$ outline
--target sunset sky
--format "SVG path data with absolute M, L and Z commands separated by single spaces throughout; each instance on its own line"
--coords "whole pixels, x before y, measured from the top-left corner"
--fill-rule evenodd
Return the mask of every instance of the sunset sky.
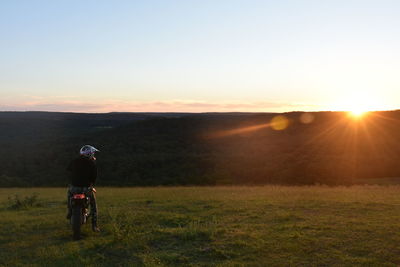
M 277 112 L 306 110 L 348 110 L 357 107 L 367 110 L 400 109 L 400 1 L 375 0 L 277 1 L 228 0 L 194 1 L 15 1 L 0 2 L 0 110 L 31 110 L 89 112 L 135 111 L 158 112 L 201 112 L 222 111 Z

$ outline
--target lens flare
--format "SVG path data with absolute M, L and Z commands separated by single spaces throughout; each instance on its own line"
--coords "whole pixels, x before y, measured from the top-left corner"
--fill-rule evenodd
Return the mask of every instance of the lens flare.
M 302 113 L 300 117 L 300 122 L 304 124 L 309 124 L 313 122 L 314 120 L 314 115 L 310 113 Z
M 270 124 L 268 123 L 263 123 L 265 124 L 260 124 L 251 126 L 243 127 L 227 130 L 218 131 L 214 133 L 206 135 L 207 138 L 218 138 L 235 135 L 243 134 L 252 132 L 257 131 L 261 129 L 270 127 Z
M 271 125 L 272 129 L 279 131 L 284 130 L 289 126 L 289 121 L 286 117 L 282 115 L 279 115 L 275 117 L 271 120 Z

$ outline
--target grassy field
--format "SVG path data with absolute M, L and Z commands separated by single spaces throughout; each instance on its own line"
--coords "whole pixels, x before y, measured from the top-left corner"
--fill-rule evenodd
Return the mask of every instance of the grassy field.
M 382 186 L 325 187 L 321 186 L 297 187 L 271 186 L 257 187 L 185 187 L 153 188 L 98 188 L 99 220 L 102 233 L 92 233 L 88 224 L 84 226 L 84 240 L 73 241 L 69 224 L 66 219 L 65 188 L 0 189 L 0 266 L 358 266 L 396 266 L 400 264 L 400 186 Z M 27 197 L 32 197 L 35 192 L 38 198 L 31 201 L 32 207 L 15 207 L 15 194 L 23 200 Z

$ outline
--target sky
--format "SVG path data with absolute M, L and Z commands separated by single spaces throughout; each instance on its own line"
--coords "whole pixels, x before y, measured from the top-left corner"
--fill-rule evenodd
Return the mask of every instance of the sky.
M 89 1 L 29 1 L 0 1 L 0 111 L 26 111 L 31 110 L 81 112 L 225 112 L 229 111 L 272 112 L 335 110 L 349 110 L 356 107 L 368 110 L 400 109 L 400 1 L 376 0 L 304 0 L 256 1 L 252 0 L 152 1 Z

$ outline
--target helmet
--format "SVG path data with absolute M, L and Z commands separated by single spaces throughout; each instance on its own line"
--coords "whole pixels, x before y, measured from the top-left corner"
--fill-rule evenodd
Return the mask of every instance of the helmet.
M 95 152 L 100 152 L 99 150 L 94 147 L 90 145 L 84 145 L 80 150 L 80 155 L 90 158 L 94 156 Z

